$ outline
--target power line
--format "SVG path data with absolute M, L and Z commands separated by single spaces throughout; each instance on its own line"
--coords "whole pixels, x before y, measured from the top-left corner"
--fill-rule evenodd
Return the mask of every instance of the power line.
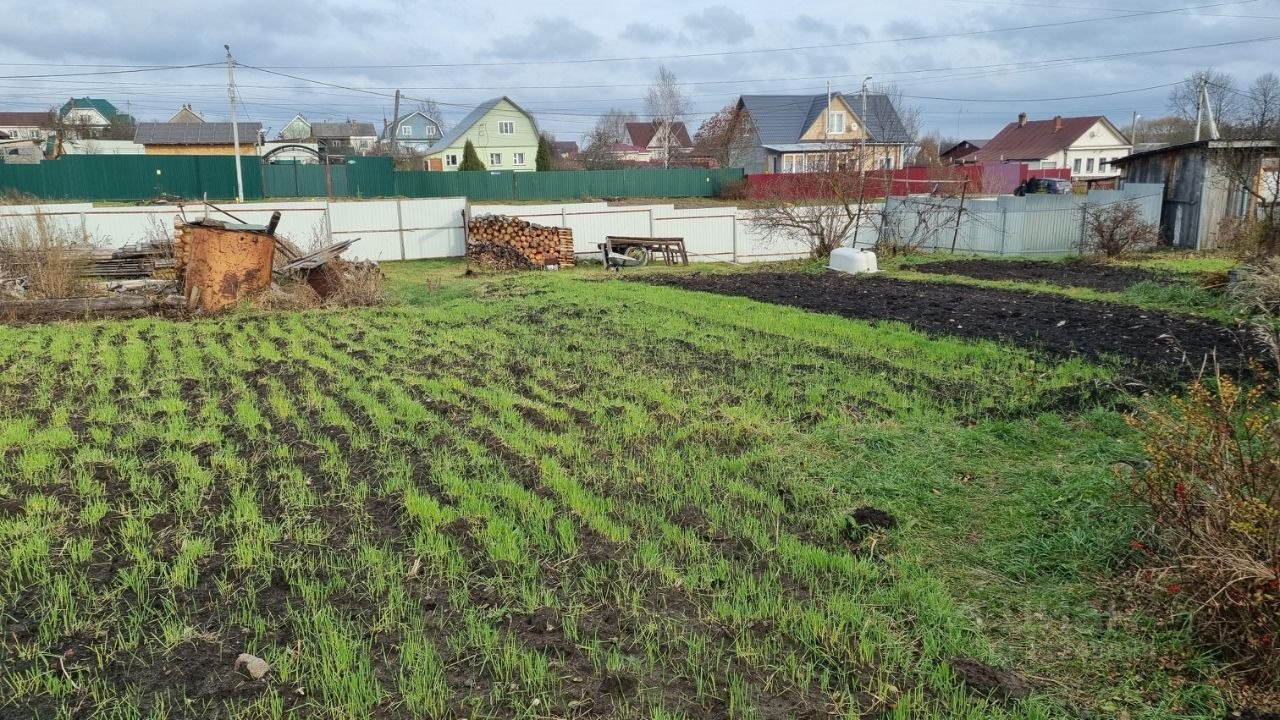
M 1130 11 L 1126 14 L 968 31 L 816 45 L 680 54 L 621 57 L 532 60 L 455 63 L 424 63 L 329 66 L 311 65 L 265 66 L 274 70 L 328 70 L 403 69 L 524 66 L 535 65 L 563 65 L 689 59 L 834 49 L 896 43 L 959 38 L 1020 31 L 1181 13 L 1201 9 L 1253 3 L 1259 0 L 1230 0 L 1226 1 L 1170 9 Z

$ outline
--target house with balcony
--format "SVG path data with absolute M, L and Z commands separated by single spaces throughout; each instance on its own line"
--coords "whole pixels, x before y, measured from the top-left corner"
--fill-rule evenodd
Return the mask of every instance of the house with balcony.
M 735 122 L 746 123 L 744 131 L 753 146 L 744 163 L 747 173 L 793 173 L 819 171 L 826 169 L 894 169 L 902 166 L 905 149 L 912 141 L 890 97 L 874 92 L 865 96 L 866 117 L 862 117 L 863 95 L 834 93 L 813 95 L 742 95 L 736 104 Z

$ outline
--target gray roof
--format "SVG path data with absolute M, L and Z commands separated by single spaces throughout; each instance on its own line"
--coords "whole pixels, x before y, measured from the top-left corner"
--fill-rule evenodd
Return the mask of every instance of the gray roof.
M 535 133 L 537 132 L 536 122 L 531 115 L 508 97 L 503 96 L 488 100 L 480 104 L 451 129 L 435 144 L 432 148 L 447 148 L 468 132 L 472 126 L 476 123 L 499 103 L 504 100 L 510 103 L 528 118 L 533 125 Z
M 312 137 L 321 138 L 376 137 L 378 134 L 372 123 L 348 121 L 350 122 L 316 122 L 310 124 Z
M 134 142 L 144 145 L 229 145 L 233 143 L 231 123 L 178 123 L 145 122 L 137 124 Z M 257 122 L 239 122 L 238 127 L 240 144 L 255 144 L 262 126 Z
M 826 108 L 827 94 L 812 95 L 744 95 L 739 99 L 755 123 L 759 141 L 763 145 L 785 145 L 800 142 L 802 136 Z M 867 94 L 867 117 L 863 121 L 870 134 L 869 140 L 880 143 L 907 143 L 911 140 L 890 98 L 883 94 Z M 856 114 L 860 113 L 861 97 L 858 93 L 845 96 L 833 91 L 831 98 L 842 97 Z

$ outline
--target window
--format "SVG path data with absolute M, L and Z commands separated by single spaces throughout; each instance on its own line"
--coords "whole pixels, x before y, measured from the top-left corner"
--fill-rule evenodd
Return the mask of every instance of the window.
M 498 133 L 508 135 L 515 133 L 515 125 L 513 121 L 502 121 L 498 123 Z
M 525 153 L 521 152 L 513 153 L 513 164 L 519 166 L 525 165 Z
M 403 124 L 399 126 L 399 136 L 406 137 L 412 136 L 413 129 L 411 125 Z
M 489 153 L 489 167 L 497 167 L 502 165 L 502 155 L 499 153 Z
M 1099 172 L 1102 172 L 1106 170 L 1108 163 L 1108 159 L 1104 157 L 1099 159 L 1098 168 Z
M 454 167 L 458 166 L 459 162 L 459 155 L 452 153 L 450 154 L 446 154 L 444 159 L 446 167 Z
M 885 157 L 881 159 L 879 165 L 880 169 L 893 169 L 894 161 L 892 157 Z
M 845 113 L 841 112 L 831 112 L 829 116 L 828 132 L 837 134 L 845 132 Z
M 1082 166 L 1082 161 L 1079 157 L 1073 160 L 1073 173 L 1077 174 L 1081 172 Z
M 1094 173 L 1095 160 L 1092 158 L 1088 158 L 1086 164 L 1086 173 Z
M 1057 169 L 1057 161 L 1045 161 L 1040 163 L 1039 167 L 1042 169 Z
M 782 173 L 793 173 L 801 171 L 797 162 L 797 157 L 791 154 L 783 155 L 782 162 Z

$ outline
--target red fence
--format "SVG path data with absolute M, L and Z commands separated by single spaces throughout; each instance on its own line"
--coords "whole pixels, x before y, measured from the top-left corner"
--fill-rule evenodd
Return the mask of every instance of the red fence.
M 868 171 L 865 176 L 867 197 L 894 196 L 923 193 L 959 194 L 963 186 L 967 194 L 1010 194 L 1024 181 L 1031 177 L 1072 180 L 1070 168 L 1046 169 L 1030 169 L 1027 164 L 992 163 L 980 165 L 960 165 L 936 167 L 909 167 L 890 171 L 884 170 Z M 829 195 L 830 178 L 820 173 L 797 173 L 793 174 L 751 174 L 747 176 L 747 199 L 820 199 Z

